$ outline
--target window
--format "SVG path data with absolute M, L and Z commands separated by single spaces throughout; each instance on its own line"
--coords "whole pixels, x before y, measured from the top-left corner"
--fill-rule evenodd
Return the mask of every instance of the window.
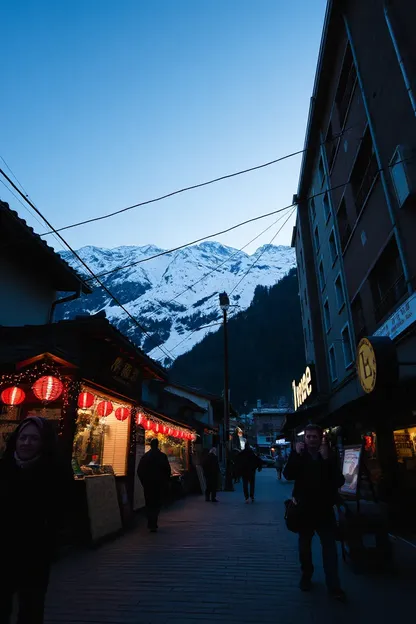
M 335 281 L 335 286 L 336 296 L 338 308 L 339 312 L 342 309 L 345 304 L 345 298 L 340 275 L 339 274 Z
M 357 342 L 364 336 L 366 335 L 367 331 L 365 321 L 364 313 L 362 305 L 362 299 L 360 294 L 357 294 L 352 303 L 351 306 L 354 328 L 355 335 Z
M 316 209 L 315 202 L 314 198 L 311 198 L 310 203 L 310 211 L 312 220 L 315 220 L 316 216 Z M 313 195 L 313 192 L 312 193 Z
M 407 177 L 406 166 L 407 154 L 404 153 L 404 149 L 398 146 L 390 163 L 391 169 L 391 175 L 397 199 L 400 207 L 405 203 L 411 192 L 409 181 Z
M 130 418 L 119 421 L 115 414 L 117 409 L 126 406 L 111 399 L 112 412 L 106 416 L 101 416 L 99 406 L 104 401 L 110 401 L 110 397 L 97 395 L 92 389 L 85 387 L 81 390 L 87 392 L 94 398 L 91 408 L 84 409 L 79 408 L 76 423 L 76 430 L 73 445 L 73 464 L 74 472 L 83 472 L 92 461 L 94 466 L 113 470 L 116 476 L 122 476 L 126 475 L 130 427 Z
M 332 230 L 329 239 L 329 243 L 331 258 L 333 265 L 338 257 L 338 255 L 337 248 L 335 238 L 334 230 Z
M 320 248 L 320 244 L 319 235 L 318 226 L 316 226 L 314 232 L 315 243 L 316 253 L 318 253 Z
M 329 359 L 330 369 L 331 379 L 333 382 L 337 380 L 337 372 L 336 363 L 335 350 L 333 345 L 332 345 L 329 350 Z
M 325 179 L 325 173 L 323 161 L 322 157 L 321 156 L 319 163 L 319 177 L 321 185 L 321 187 L 324 183 Z
M 341 72 L 336 95 L 335 99 L 339 116 L 340 128 L 344 125 L 351 99 L 355 86 L 357 76 L 350 45 L 348 43 L 344 59 L 343 66 Z
M 328 299 L 327 299 L 324 304 L 324 319 L 325 329 L 327 333 L 330 331 L 331 327 L 331 322 L 329 304 Z
M 337 220 L 342 252 L 344 251 L 350 237 L 351 233 L 351 229 L 348 218 L 345 201 L 344 197 L 341 201 L 337 214 Z
M 342 331 L 342 343 L 344 358 L 345 368 L 349 367 L 353 362 L 353 352 L 351 342 L 351 338 L 349 328 L 347 324 Z
M 328 168 L 331 170 L 332 165 L 334 160 L 337 148 L 337 141 L 334 137 L 333 132 L 332 122 L 330 122 L 327 133 L 326 138 L 326 152 L 328 164 Z
M 393 308 L 397 305 L 407 292 L 407 288 L 402 266 L 395 238 L 392 239 L 383 252 L 372 271 L 369 278 L 373 301 L 375 318 L 376 322 L 380 321 L 391 312 Z
M 325 276 L 324 272 L 323 263 L 321 259 L 319 266 L 319 278 L 321 290 L 324 290 L 325 286 Z
M 324 213 L 326 221 L 328 221 L 329 218 L 331 213 L 330 206 L 329 198 L 328 193 L 325 193 L 323 197 L 323 203 Z
M 356 159 L 351 176 L 351 185 L 354 197 L 357 214 L 359 214 L 363 207 L 373 186 L 373 184 L 378 174 L 378 166 L 370 133 L 368 128 L 367 128 Z

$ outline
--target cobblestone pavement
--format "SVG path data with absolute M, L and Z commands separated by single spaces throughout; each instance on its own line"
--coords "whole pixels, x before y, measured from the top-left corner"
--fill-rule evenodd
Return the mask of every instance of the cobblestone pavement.
M 278 483 L 274 469 L 265 469 L 258 475 L 256 504 L 244 505 L 240 484 L 234 493 L 219 493 L 220 504 L 205 503 L 202 497 L 189 497 L 161 513 L 159 534 L 149 534 L 142 523 L 137 529 L 93 551 L 79 553 L 62 560 L 54 569 L 48 596 L 46 624 L 68 623 L 85 624 L 146 624 L 207 622 L 242 623 L 279 622 L 283 624 L 340 623 L 367 624 L 378 617 L 383 621 L 392 621 L 415 612 L 415 551 L 405 544 L 396 544 L 401 565 L 396 576 L 355 576 L 347 565 L 341 563 L 342 581 L 350 599 L 346 605 L 335 603 L 326 594 L 318 544 L 315 545 L 316 585 L 310 594 L 301 593 L 298 588 L 299 575 L 296 547 L 296 536 L 286 530 L 283 519 L 283 501 L 290 493 L 291 485 L 283 481 Z

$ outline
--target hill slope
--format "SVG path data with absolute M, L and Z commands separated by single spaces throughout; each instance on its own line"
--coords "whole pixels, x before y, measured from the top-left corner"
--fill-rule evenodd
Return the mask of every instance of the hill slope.
M 257 287 L 251 304 L 248 309 L 229 321 L 229 362 L 231 401 L 238 410 L 245 411 L 250 407 L 254 407 L 257 399 L 262 399 L 264 403 L 277 403 L 280 396 L 286 396 L 291 403 L 291 382 L 304 367 L 305 355 L 298 292 L 298 282 L 295 270 L 291 270 L 279 283 L 271 287 Z M 215 393 L 221 393 L 223 389 L 223 329 L 207 336 L 189 352 L 176 359 L 171 369 L 171 377 L 174 381 L 206 389 Z

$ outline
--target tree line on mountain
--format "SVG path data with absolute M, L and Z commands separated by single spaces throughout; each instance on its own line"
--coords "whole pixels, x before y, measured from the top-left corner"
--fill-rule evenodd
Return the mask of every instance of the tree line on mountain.
M 299 290 L 296 270 L 292 269 L 285 277 L 272 287 L 257 286 L 253 300 L 249 308 L 229 320 L 228 327 L 230 392 L 232 405 L 242 414 L 255 406 L 258 399 L 275 406 L 283 395 L 291 405 L 291 384 L 301 373 L 305 365 L 305 353 L 298 292 Z M 224 383 L 224 336 L 222 326 L 219 331 L 208 335 L 190 351 L 176 359 L 170 371 L 170 376 L 173 381 L 221 395 Z

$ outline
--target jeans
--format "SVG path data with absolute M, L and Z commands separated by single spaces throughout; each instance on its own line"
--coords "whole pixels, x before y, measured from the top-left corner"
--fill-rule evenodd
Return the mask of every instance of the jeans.
M 255 473 L 251 474 L 253 475 L 247 476 L 243 476 L 243 490 L 246 501 L 247 499 L 248 501 L 249 497 L 253 499 L 254 498 L 255 484 Z
M 316 530 L 321 542 L 323 563 L 327 587 L 331 590 L 340 588 L 340 583 L 338 571 L 338 558 L 336 541 L 335 536 L 335 529 L 331 526 L 326 526 Z M 312 528 L 299 532 L 299 556 L 303 578 L 311 579 L 314 571 L 311 546 L 312 539 L 315 532 Z

